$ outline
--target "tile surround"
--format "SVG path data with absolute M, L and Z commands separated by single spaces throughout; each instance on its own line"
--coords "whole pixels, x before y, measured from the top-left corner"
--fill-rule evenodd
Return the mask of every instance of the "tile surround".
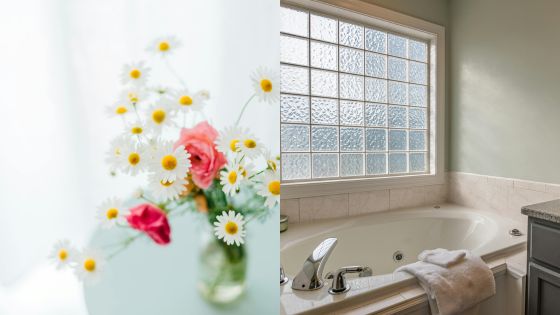
M 528 218 L 520 213 L 521 207 L 527 205 L 560 198 L 560 184 L 554 184 L 498 177 L 458 172 L 448 172 L 446 184 L 390 189 L 335 195 L 281 200 L 281 213 L 289 215 L 289 223 L 309 222 L 323 219 L 350 216 L 411 207 L 449 202 L 461 205 L 499 213 L 519 222 L 524 226 Z

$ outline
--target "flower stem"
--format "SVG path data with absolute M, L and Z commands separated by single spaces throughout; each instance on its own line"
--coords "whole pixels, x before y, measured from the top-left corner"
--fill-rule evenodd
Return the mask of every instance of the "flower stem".
M 137 235 L 129 237 L 130 238 L 125 239 L 120 248 L 119 248 L 114 252 L 108 256 L 107 255 L 107 260 L 110 260 L 120 253 L 125 249 L 137 239 L 143 235 L 142 233 L 138 233 Z
M 164 57 L 163 59 L 166 66 L 170 72 L 178 81 L 182 87 L 186 87 L 186 85 L 182 79 L 177 73 L 171 65 L 168 59 L 169 58 Z
M 257 94 L 253 94 L 246 102 L 243 107 L 236 121 L 235 125 L 238 125 L 248 105 L 253 99 L 256 95 Z

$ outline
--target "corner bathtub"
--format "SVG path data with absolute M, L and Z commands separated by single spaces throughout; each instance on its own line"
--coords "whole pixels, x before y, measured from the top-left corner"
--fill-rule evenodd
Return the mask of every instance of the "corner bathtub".
M 359 216 L 292 225 L 287 231 L 281 234 L 281 262 L 290 280 L 298 273 L 305 260 L 317 245 L 326 238 L 333 237 L 338 238 L 338 243 L 326 264 L 324 273 L 344 266 L 357 265 L 366 265 L 373 269 L 373 277 L 354 279 L 350 281 L 352 288 L 347 294 L 334 297 L 326 293 L 331 281 L 327 281 L 322 289 L 315 291 L 291 291 L 291 282 L 282 287 L 282 312 L 289 314 L 307 311 L 367 292 L 371 293 L 384 287 L 394 286 L 401 282 L 410 282 L 411 276 L 404 273 L 393 273 L 396 268 L 416 261 L 419 253 L 425 249 L 441 248 L 452 249 L 468 249 L 486 259 L 492 256 L 518 248 L 522 249 L 526 241 L 525 235 L 515 237 L 510 235 L 509 231 L 515 228 L 525 232 L 526 228 L 517 222 L 491 213 L 450 204 L 443 204 L 439 208 L 429 207 L 422 207 L 376 213 Z M 352 275 L 347 275 L 348 279 L 352 279 Z

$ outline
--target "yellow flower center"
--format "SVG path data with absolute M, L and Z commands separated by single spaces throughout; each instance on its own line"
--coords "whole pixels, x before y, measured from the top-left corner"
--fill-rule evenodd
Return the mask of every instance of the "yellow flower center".
M 141 127 L 137 126 L 134 126 L 136 127 L 131 128 L 131 132 L 134 134 L 140 134 L 144 131 L 143 130 Z
M 256 147 L 256 141 L 252 139 L 247 139 L 243 142 L 245 146 L 246 147 L 252 149 Z
M 170 171 L 176 168 L 177 164 L 177 158 L 172 155 L 167 155 L 163 157 L 161 161 L 162 167 L 166 170 Z
M 128 93 L 128 97 L 130 101 L 130 102 L 135 103 L 137 103 L 139 99 L 137 94 L 133 93 L 134 92 L 130 92 Z
M 62 261 L 66 260 L 68 256 L 68 253 L 66 249 L 60 249 L 58 253 L 58 258 Z
M 130 154 L 129 153 L 128 159 L 129 163 L 134 166 L 138 164 L 140 161 L 140 155 L 138 153 L 134 152 Z
M 278 170 L 277 169 L 277 165 L 275 161 L 271 160 L 267 160 L 267 165 L 274 171 Z
M 269 182 L 268 187 L 269 192 L 274 195 L 279 195 L 280 193 L 280 181 L 276 180 Z
M 183 106 L 188 106 L 192 105 L 193 101 L 191 97 L 187 95 L 184 95 L 179 98 L 179 103 Z
M 111 208 L 107 210 L 106 215 L 107 219 L 109 219 L 109 220 L 117 218 L 119 212 L 118 209 L 114 208 Z
M 231 235 L 235 235 L 236 234 L 238 230 L 238 226 L 235 222 L 231 221 L 228 221 L 225 226 L 225 232 Z
M 239 170 L 243 177 L 247 177 L 247 171 L 244 167 L 240 166 L 239 169 Z
M 273 88 L 272 83 L 269 79 L 262 79 L 260 82 L 261 89 L 265 92 L 271 92 L 272 88 Z
M 238 139 L 234 139 L 230 141 L 230 147 L 231 151 L 236 152 L 240 149 L 237 148 L 237 145 L 239 141 Z
M 230 184 L 234 184 L 237 180 L 237 172 L 233 171 L 231 171 L 228 175 L 228 180 Z
M 175 181 L 165 181 L 164 183 L 163 179 L 161 182 L 160 180 L 160 184 L 165 187 L 167 187 L 171 186 L 174 182 Z
M 114 156 L 119 156 L 121 155 L 121 151 L 120 148 L 115 148 L 114 154 L 116 155 Z
M 166 114 L 164 110 L 162 109 L 157 109 L 152 112 L 152 118 L 155 123 L 160 124 L 165 120 L 166 116 Z
M 96 265 L 96 263 L 94 259 L 89 258 L 85 260 L 83 266 L 86 271 L 91 272 L 95 271 Z
M 168 42 L 164 41 L 162 42 L 160 42 L 158 48 L 160 51 L 165 52 L 163 51 L 168 51 L 170 48 L 170 46 Z
M 127 109 L 125 106 L 118 106 L 115 111 L 116 114 L 121 115 L 127 113 L 128 110 Z
M 132 79 L 139 79 L 141 76 L 141 71 L 137 69 L 132 69 L 129 74 Z

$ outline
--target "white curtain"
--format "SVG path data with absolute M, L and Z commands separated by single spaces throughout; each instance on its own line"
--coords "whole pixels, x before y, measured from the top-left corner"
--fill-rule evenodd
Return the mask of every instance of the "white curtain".
M 115 100 L 120 88 L 119 74 L 123 63 L 149 58 L 144 49 L 153 38 L 164 35 L 177 35 L 184 45 L 170 61 L 192 89 L 207 88 L 211 93 L 211 102 L 205 114 L 219 127 L 231 124 L 241 105 L 253 93 L 248 76 L 259 65 L 278 65 L 278 0 L 178 0 L 174 1 L 122 0 L 85 0 L 75 1 L 53 0 L 0 0 L 0 314 L 80 314 L 84 312 L 78 285 L 72 279 L 51 274 L 53 268 L 45 265 L 45 258 L 55 240 L 66 237 L 75 243 L 84 245 L 95 226 L 94 213 L 98 204 L 109 196 L 130 194 L 137 186 L 138 180 L 126 177 L 110 178 L 104 160 L 109 140 L 122 129 L 118 122 L 106 118 L 104 108 Z M 270 148 L 279 149 L 278 107 L 255 103 L 244 120 Z M 175 83 L 158 58 L 150 57 L 151 66 L 155 69 L 153 77 L 169 84 Z M 52 294 L 53 290 L 67 290 L 64 294 Z

